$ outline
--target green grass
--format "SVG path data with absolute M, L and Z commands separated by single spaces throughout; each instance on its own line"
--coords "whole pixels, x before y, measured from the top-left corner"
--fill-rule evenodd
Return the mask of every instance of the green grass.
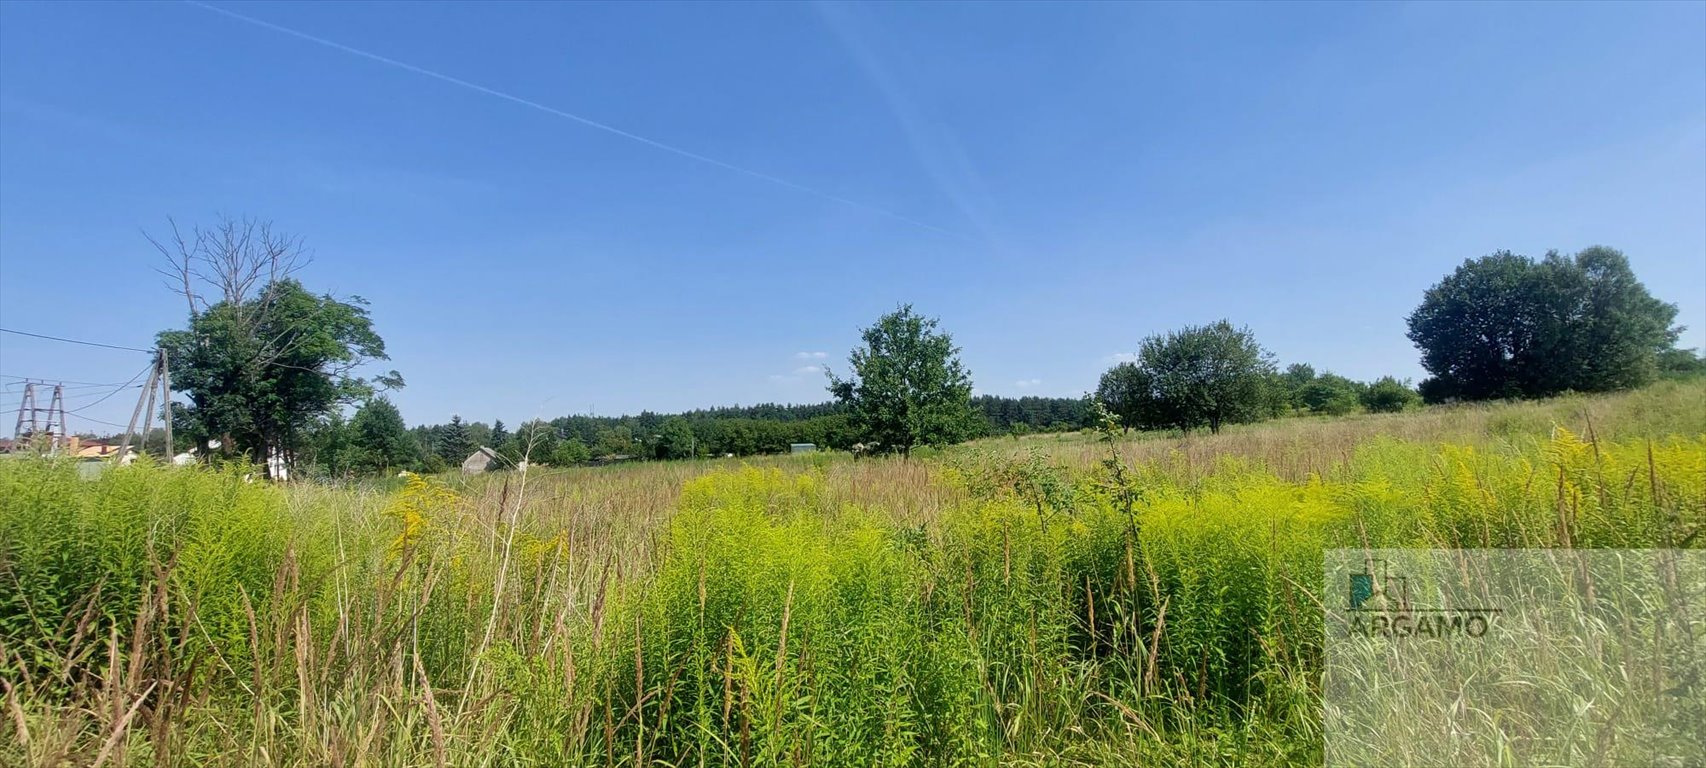
M 1321 763 L 1321 553 L 1332 547 L 1700 547 L 1706 508 L 1706 385 L 1670 383 L 1631 394 L 1238 427 L 1221 435 L 1100 441 L 1081 436 L 991 440 L 913 461 L 825 456 L 645 464 L 355 488 L 248 484 L 239 473 L 139 465 L 78 481 L 73 464 L 0 461 L 0 765 L 1285 765 Z

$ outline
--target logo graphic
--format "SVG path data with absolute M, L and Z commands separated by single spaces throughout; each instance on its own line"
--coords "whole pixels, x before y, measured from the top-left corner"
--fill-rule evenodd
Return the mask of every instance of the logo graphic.
M 1365 559 L 1362 571 L 1348 575 L 1348 634 L 1372 638 L 1426 638 L 1465 637 L 1478 639 L 1486 635 L 1494 619 L 1504 609 L 1492 607 L 1418 607 L 1412 598 L 1410 577 L 1391 574 L 1387 561 L 1380 559 Z

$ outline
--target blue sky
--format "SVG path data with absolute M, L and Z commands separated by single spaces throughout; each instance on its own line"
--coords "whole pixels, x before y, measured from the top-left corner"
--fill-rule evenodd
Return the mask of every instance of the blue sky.
M 1706 3 L 1562 5 L 576 4 L 214 3 L 258 20 L 502 93 L 511 100 L 185 3 L 0 4 L 0 326 L 139 347 L 184 320 L 182 301 L 161 284 L 144 232 L 229 214 L 260 216 L 306 239 L 316 260 L 302 277 L 311 288 L 364 296 L 408 386 L 394 397 L 411 422 L 625 412 L 824 398 L 822 365 L 842 365 L 862 325 L 908 301 L 952 331 L 981 393 L 1077 396 L 1145 335 L 1222 318 L 1249 325 L 1282 362 L 1302 361 L 1358 378 L 1422 375 L 1402 322 L 1426 288 L 1464 259 L 1504 248 L 1534 255 L 1604 243 L 1623 249 L 1651 290 L 1680 307 L 1686 346 L 1706 346 Z M 123 382 L 145 364 L 144 355 L 0 335 L 0 375 Z M 135 401 L 124 393 L 73 416 L 122 422 Z M 85 388 L 70 406 L 83 407 L 108 390 Z M 576 122 L 570 114 L 655 143 Z

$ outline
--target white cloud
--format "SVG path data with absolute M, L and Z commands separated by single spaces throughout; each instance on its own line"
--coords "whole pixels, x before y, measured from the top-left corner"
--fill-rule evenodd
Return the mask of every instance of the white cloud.
M 1024 390 L 1034 388 L 1042 384 L 1042 380 L 1038 378 L 1033 378 L 1029 379 L 1023 379 L 1015 382 L 1015 386 L 1019 389 Z
M 819 351 L 801 351 L 793 354 L 793 360 L 807 363 L 790 369 L 789 373 L 770 374 L 767 378 L 771 384 L 785 388 L 791 392 L 808 384 L 820 384 L 825 370 L 824 366 L 815 362 L 827 359 L 827 353 Z
M 1122 363 L 1135 362 L 1138 360 L 1138 354 L 1134 352 L 1118 352 L 1107 355 L 1103 358 L 1103 362 L 1110 365 Z

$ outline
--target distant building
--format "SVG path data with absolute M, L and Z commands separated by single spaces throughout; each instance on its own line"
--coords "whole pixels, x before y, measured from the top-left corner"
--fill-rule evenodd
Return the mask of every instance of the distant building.
M 32 437 L 41 440 L 44 444 L 51 443 L 53 447 L 49 453 L 79 459 L 100 459 L 112 457 L 117 451 L 117 445 L 109 440 L 92 438 L 86 439 L 75 436 L 61 436 L 45 431 Z M 29 449 L 32 436 L 27 436 L 20 440 L 0 439 L 0 452 L 25 451 Z
M 93 459 L 108 458 L 117 453 L 118 447 L 109 441 L 97 439 L 83 440 L 72 436 L 70 444 L 70 454 L 75 457 L 83 459 Z
M 461 470 L 464 475 L 480 474 L 499 467 L 500 458 L 494 450 L 487 447 L 482 446 L 461 463 Z
M 810 453 L 814 452 L 818 449 L 814 443 L 792 443 L 790 446 L 790 453 L 795 454 Z

